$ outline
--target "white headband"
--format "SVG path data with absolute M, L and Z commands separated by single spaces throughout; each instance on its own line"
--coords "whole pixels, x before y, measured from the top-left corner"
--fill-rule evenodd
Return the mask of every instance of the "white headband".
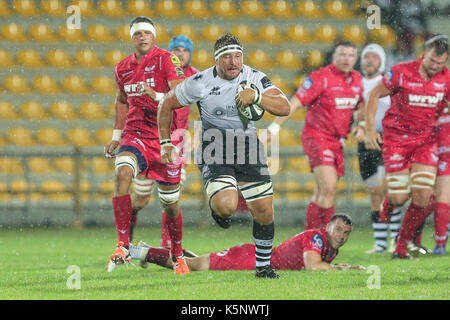
M 134 34 L 134 33 L 140 30 L 146 30 L 151 32 L 154 36 L 156 39 L 156 31 L 155 27 L 151 24 L 147 22 L 142 22 L 133 24 L 130 30 L 130 35 L 132 39 Z
M 229 45 L 224 47 L 223 47 L 214 52 L 214 57 L 215 61 L 217 61 L 221 55 L 231 52 L 235 52 L 237 51 L 242 53 L 243 52 L 243 48 L 241 46 L 237 45 Z

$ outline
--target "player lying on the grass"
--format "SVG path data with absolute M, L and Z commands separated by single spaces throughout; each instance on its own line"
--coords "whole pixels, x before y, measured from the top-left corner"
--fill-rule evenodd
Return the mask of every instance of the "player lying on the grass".
M 345 244 L 352 230 L 352 220 L 348 215 L 336 214 L 326 226 L 321 229 L 310 229 L 294 236 L 272 249 L 271 264 L 274 269 L 283 270 L 345 270 L 349 269 L 360 270 L 365 270 L 364 266 L 351 266 L 347 264 L 331 264 L 339 252 L 339 248 Z M 185 259 L 190 271 L 221 270 L 255 270 L 255 243 L 248 243 L 239 245 L 223 251 Z M 141 266 L 146 267 L 148 263 L 154 263 L 167 268 L 174 268 L 169 249 L 158 247 L 151 247 L 141 241 L 138 246 L 130 245 L 131 257 L 140 260 Z

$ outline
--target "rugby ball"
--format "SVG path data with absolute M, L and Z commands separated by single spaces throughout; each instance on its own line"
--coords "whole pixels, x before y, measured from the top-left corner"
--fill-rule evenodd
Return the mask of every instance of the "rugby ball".
M 244 117 L 248 120 L 252 121 L 256 121 L 262 118 L 264 114 L 265 110 L 256 104 L 251 104 L 243 108 L 238 108 L 238 112 Z M 247 88 L 250 88 L 259 92 L 259 90 L 256 86 L 255 84 L 251 83 L 250 84 L 240 85 L 238 87 L 238 92 L 240 92 Z

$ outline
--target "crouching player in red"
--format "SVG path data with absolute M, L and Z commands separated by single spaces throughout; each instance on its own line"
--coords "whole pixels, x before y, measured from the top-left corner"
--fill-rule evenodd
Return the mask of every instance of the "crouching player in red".
M 327 225 L 321 229 L 310 229 L 294 236 L 272 249 L 271 264 L 275 270 L 345 270 L 349 269 L 366 270 L 361 266 L 351 266 L 347 264 L 331 264 L 338 254 L 339 250 L 347 241 L 352 229 L 352 219 L 346 215 L 338 214 L 333 216 Z M 223 251 L 185 259 L 191 271 L 222 270 L 255 270 L 255 244 L 248 243 L 239 245 Z M 132 258 L 140 260 L 141 266 L 146 267 L 148 262 L 157 264 L 171 269 L 173 265 L 169 249 L 152 247 L 141 242 L 139 246 L 130 246 Z
M 130 229 L 133 212 L 142 208 L 147 204 L 156 180 L 160 201 L 171 221 L 168 227 L 171 240 L 171 252 L 174 259 L 177 263 L 176 273 L 190 273 L 184 261 L 181 243 L 182 237 L 182 226 L 181 209 L 179 205 L 181 163 L 175 163 L 165 164 L 161 163 L 157 120 L 158 102 L 164 98 L 164 93 L 175 87 L 185 79 L 181 64 L 178 58 L 166 50 L 158 48 L 155 44 L 156 31 L 152 20 L 146 17 L 137 17 L 130 23 L 130 34 L 134 47 L 134 53 L 118 63 L 115 69 L 115 73 L 118 90 L 115 106 L 115 121 L 112 141 L 105 148 L 105 156 L 110 157 L 115 157 L 115 192 L 112 200 L 115 223 L 118 236 L 118 243 L 116 249 L 111 256 L 107 268 L 108 273 L 113 271 L 116 266 L 130 261 L 129 251 Z M 135 185 L 133 199 L 130 194 L 130 186 L 134 180 Z M 119 147 L 117 156 L 113 153 Z
M 411 203 L 404 217 L 397 242 L 397 246 L 392 258 L 412 258 L 407 252 L 407 243 L 411 240 L 418 229 L 432 211 L 434 204 L 430 199 L 435 182 L 438 157 L 437 150 L 436 126 L 443 100 L 449 92 L 449 74 L 445 64 L 448 58 L 449 51 L 448 42 L 445 35 L 436 35 L 428 40 L 425 45 L 426 49 L 424 55 L 418 60 L 397 64 L 386 74 L 382 80 L 371 92 L 368 99 L 366 109 L 366 130 L 365 143 L 367 148 L 380 150 L 380 143 L 383 143 L 383 159 L 387 174 L 389 200 L 394 207 L 401 206 L 411 197 Z M 379 98 L 387 95 L 391 96 L 392 105 L 385 115 L 383 122 L 383 141 L 374 128 L 374 121 Z
M 450 135 L 450 109 L 449 96 L 447 99 L 447 106 L 443 109 L 443 114 L 438 121 L 438 153 L 439 157 L 436 187 L 436 204 L 434 217 L 435 229 L 435 236 L 436 245 L 433 251 L 433 254 L 440 255 L 446 255 L 446 249 L 447 237 L 446 233 L 450 215 Z

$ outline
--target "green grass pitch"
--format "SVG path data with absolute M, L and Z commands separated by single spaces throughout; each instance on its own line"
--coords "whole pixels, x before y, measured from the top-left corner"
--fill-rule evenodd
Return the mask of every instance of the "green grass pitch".
M 116 234 L 113 228 L 63 229 L 4 229 L 0 231 L 0 247 L 3 254 L 0 264 L 0 299 L 120 299 L 133 300 L 142 299 L 175 300 L 253 300 L 347 299 L 449 299 L 450 257 L 426 256 L 417 261 L 393 261 L 390 254 L 366 255 L 365 251 L 373 245 L 372 232 L 369 228 L 354 227 L 353 233 L 335 261 L 374 267 L 380 269 L 379 288 L 368 288 L 377 284 L 371 279 L 377 274 L 360 271 L 335 271 L 323 272 L 301 271 L 280 271 L 281 280 L 255 279 L 253 271 L 220 271 L 194 272 L 189 275 L 175 276 L 171 270 L 152 265 L 147 269 L 142 269 L 137 265 L 133 267 L 121 267 L 112 273 L 105 273 L 104 267 L 115 245 Z M 251 225 L 246 225 L 224 230 L 217 227 L 184 227 L 184 246 L 199 254 L 222 250 L 240 243 L 251 242 Z M 154 245 L 159 243 L 159 227 L 137 227 L 136 237 Z M 276 230 L 276 244 L 301 231 L 297 228 L 278 226 Z M 80 289 L 71 289 L 74 283 L 70 266 L 76 266 L 80 272 Z M 423 237 L 424 246 L 433 247 L 432 229 L 426 227 Z

